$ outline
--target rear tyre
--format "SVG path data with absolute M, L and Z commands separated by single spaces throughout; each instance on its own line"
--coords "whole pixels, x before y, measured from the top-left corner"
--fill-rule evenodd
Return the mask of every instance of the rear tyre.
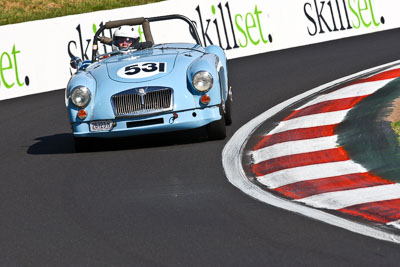
M 209 140 L 222 140 L 226 138 L 226 130 L 225 117 L 221 107 L 220 108 L 220 114 L 222 115 L 220 120 L 215 121 L 211 123 L 206 126 L 207 131 Z
M 92 147 L 92 143 L 93 143 L 92 139 L 88 138 L 84 138 L 80 137 L 81 138 L 75 137 L 74 138 L 74 142 L 75 152 L 79 153 L 80 152 L 86 152 L 91 151 Z

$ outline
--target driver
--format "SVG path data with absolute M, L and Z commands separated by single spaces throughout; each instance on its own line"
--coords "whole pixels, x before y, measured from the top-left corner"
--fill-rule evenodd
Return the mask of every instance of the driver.
M 117 29 L 114 33 L 113 38 L 113 44 L 112 42 L 113 51 L 117 51 L 123 49 L 129 48 L 130 47 L 134 47 L 138 44 L 140 39 L 138 35 L 135 32 L 134 28 L 126 26 L 122 26 Z

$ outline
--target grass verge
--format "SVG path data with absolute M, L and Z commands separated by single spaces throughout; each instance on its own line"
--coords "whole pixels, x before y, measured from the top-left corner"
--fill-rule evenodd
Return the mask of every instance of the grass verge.
M 397 139 L 399 143 L 400 146 L 400 121 L 396 121 L 398 122 L 393 122 L 392 121 L 391 126 L 394 131 L 398 136 Z
M 0 25 L 13 24 L 28 21 L 38 20 L 75 14 L 78 14 L 96 11 L 112 9 L 131 6 L 141 5 L 149 3 L 159 2 L 164 0 L 104 0 L 100 1 L 96 0 L 0 0 Z

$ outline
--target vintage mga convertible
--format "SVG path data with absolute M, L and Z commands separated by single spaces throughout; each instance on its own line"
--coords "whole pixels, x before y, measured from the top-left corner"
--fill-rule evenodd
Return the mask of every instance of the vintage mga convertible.
M 65 94 L 66 105 L 77 151 L 87 150 L 93 139 L 131 136 L 184 130 L 205 127 L 210 140 L 224 139 L 226 135 L 226 125 L 232 124 L 231 113 L 232 92 L 228 82 L 227 60 L 224 51 L 218 46 L 212 45 L 203 47 L 193 22 L 181 15 L 170 15 L 161 17 L 137 18 L 108 22 L 97 31 L 93 40 L 92 59 L 87 62 L 75 57 L 71 59 L 71 67 L 76 69 L 67 86 Z M 149 24 L 173 20 L 187 22 L 189 32 L 194 41 L 190 43 L 154 43 Z M 109 32 L 124 25 L 142 27 L 145 39 L 138 43 L 133 47 L 101 54 L 99 45 L 112 45 L 113 39 L 104 35 L 105 29 Z

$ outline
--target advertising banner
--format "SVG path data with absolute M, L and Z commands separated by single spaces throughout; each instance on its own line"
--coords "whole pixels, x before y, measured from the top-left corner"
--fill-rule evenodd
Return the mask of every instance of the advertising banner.
M 272 0 L 249 0 L 245 1 L 235 0 L 170 0 L 153 4 L 102 11 L 10 25 L 0 26 L 0 100 L 65 88 L 73 71 L 69 65 L 70 58 L 76 56 L 84 60 L 91 59 L 92 41 L 94 34 L 99 27 L 108 21 L 139 17 L 150 17 L 173 14 L 181 14 L 194 21 L 203 46 L 214 44 L 222 47 L 230 59 L 348 37 L 396 28 L 400 26 L 400 17 L 395 13 L 400 7 L 400 1 L 396 0 Z M 173 42 L 191 42 L 187 27 L 174 23 L 158 23 L 151 23 L 152 33 L 156 43 Z M 99 52 L 111 52 L 111 47 L 101 46 Z M 136 29 L 139 35 L 144 35 L 140 27 Z M 107 35 L 112 37 L 112 30 Z

